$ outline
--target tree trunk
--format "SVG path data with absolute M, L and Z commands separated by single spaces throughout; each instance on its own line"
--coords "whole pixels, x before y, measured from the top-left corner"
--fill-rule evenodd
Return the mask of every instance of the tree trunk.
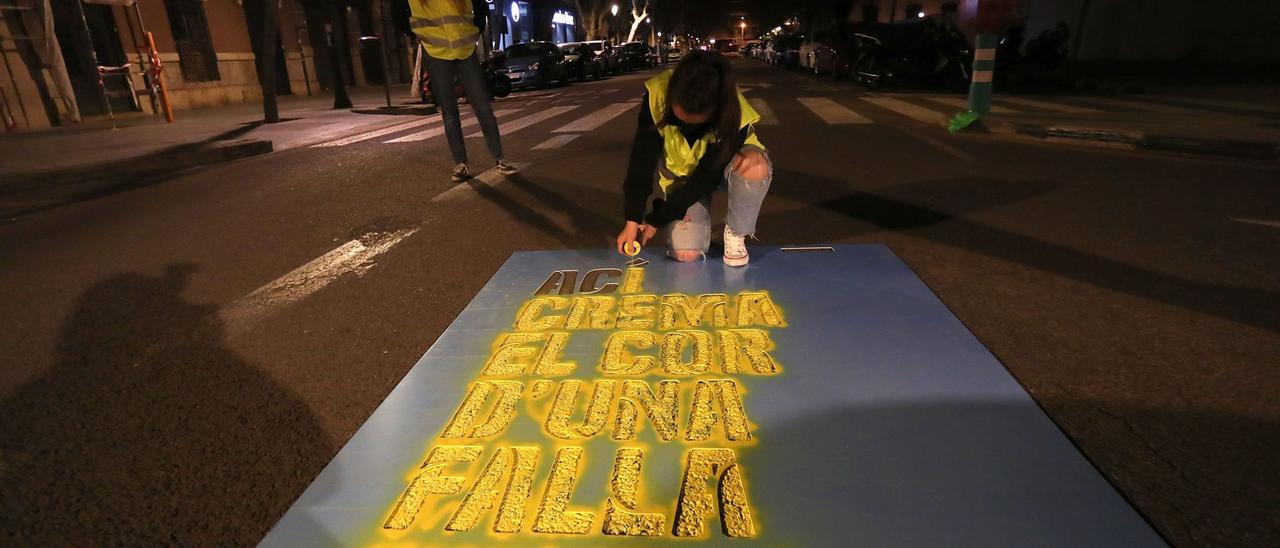
M 279 5 L 277 0 L 263 0 L 261 13 L 262 21 L 261 43 L 258 51 L 261 53 L 259 77 L 261 86 L 265 123 L 278 123 L 280 119 L 277 99 L 276 66 L 276 53 L 278 49 L 278 9 Z
M 342 0 L 330 0 L 330 30 L 329 34 L 334 94 L 334 109 L 342 109 L 351 108 L 352 104 L 346 90 L 347 80 L 346 62 L 343 60 L 348 59 L 345 22 L 345 11 Z
M 634 41 L 635 34 L 639 26 L 649 15 L 647 11 L 648 3 L 646 0 L 643 5 L 637 5 L 636 0 L 632 0 L 632 8 L 631 13 L 633 18 L 626 42 Z

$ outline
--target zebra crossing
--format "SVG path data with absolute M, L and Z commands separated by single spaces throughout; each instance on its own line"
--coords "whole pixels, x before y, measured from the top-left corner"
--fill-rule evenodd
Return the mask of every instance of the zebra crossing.
M 757 125 L 770 127 L 792 124 L 821 124 L 852 128 L 866 127 L 901 121 L 942 127 L 957 111 L 967 108 L 967 102 L 962 96 L 897 93 L 844 94 L 831 96 L 805 95 L 769 99 L 756 95 L 747 100 L 761 118 Z M 576 141 L 581 135 L 614 125 L 621 119 L 629 127 L 630 121 L 619 117 L 639 107 L 640 98 L 620 93 L 618 88 L 555 92 L 494 102 L 501 133 L 505 136 L 536 127 L 546 132 L 547 138 L 534 146 L 532 150 L 549 150 L 564 147 Z M 1070 101 L 1008 96 L 1000 96 L 992 103 L 992 114 L 1069 114 L 1086 115 L 1127 110 L 1150 111 L 1156 108 L 1142 103 L 1114 100 L 1083 99 Z M 424 142 L 443 137 L 444 130 L 440 116 L 430 116 L 313 145 L 317 147 L 341 147 L 370 141 L 389 145 Z M 475 118 L 468 108 L 463 108 L 461 123 L 469 138 L 480 136 Z M 566 97 L 601 100 L 597 105 L 583 102 L 563 103 Z M 1161 112 L 1177 107 L 1160 106 Z

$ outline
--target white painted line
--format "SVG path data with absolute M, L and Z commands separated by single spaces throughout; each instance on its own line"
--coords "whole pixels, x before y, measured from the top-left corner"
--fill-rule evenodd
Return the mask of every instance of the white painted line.
M 422 126 L 439 122 L 441 121 L 441 117 L 437 115 L 433 115 L 428 117 L 381 129 L 367 132 L 335 140 L 317 144 L 312 146 L 319 147 L 331 147 L 342 146 Z
M 598 94 L 603 95 L 610 94 L 619 91 L 619 88 L 606 88 L 599 91 Z
M 533 150 L 542 150 L 559 148 L 571 142 L 580 136 L 582 134 L 563 134 L 554 136 L 539 144 L 533 147 Z
M 758 114 L 762 117 L 758 123 L 762 125 L 777 125 L 778 122 L 773 112 L 766 102 L 760 98 L 752 98 L 747 101 Z
M 473 177 L 469 180 L 457 184 L 451 188 L 432 198 L 433 202 L 443 201 L 455 199 L 474 194 L 474 187 L 482 185 L 487 186 L 493 186 L 506 178 L 498 172 L 495 167 Z M 512 162 L 511 165 L 519 170 L 526 168 L 529 164 Z
M 1274 106 L 1254 103 L 1234 101 L 1224 101 L 1208 99 L 1196 97 L 1172 96 L 1168 96 L 1167 98 L 1174 101 L 1212 107 L 1254 111 L 1280 114 L 1280 106 Z
M 969 108 L 968 100 L 957 97 L 925 97 L 926 100 L 945 105 L 959 108 L 965 110 Z M 990 107 L 990 112 L 996 114 L 1015 114 L 1020 111 L 992 104 Z
M 890 97 L 861 97 L 862 100 L 924 123 L 936 125 L 945 125 L 947 118 L 946 114 Z
M 562 106 L 552 107 L 537 113 L 522 117 L 505 124 L 499 124 L 500 134 L 504 136 L 541 122 L 577 108 L 577 105 Z M 479 132 L 474 132 L 467 137 L 475 137 L 482 134 Z
M 821 97 L 798 97 L 798 101 L 828 124 L 869 124 L 873 122 L 869 119 L 827 98 Z
M 614 103 L 576 120 L 562 127 L 552 130 L 553 133 L 577 132 L 585 132 L 594 130 L 626 111 L 634 107 L 634 104 L 623 102 L 625 103 Z
M 1020 97 L 998 96 L 999 101 L 1017 105 L 1056 112 L 1081 114 L 1092 113 L 1100 113 L 1101 111 L 1094 109 L 1064 104 Z
M 374 265 L 374 259 L 417 231 L 416 227 L 384 233 L 375 233 L 363 240 L 358 239 L 350 241 L 263 286 L 220 311 L 219 316 L 229 324 L 238 323 L 266 313 L 273 309 L 302 299 L 318 291 L 343 275 L 351 272 L 362 278 Z
M 383 143 L 394 143 L 415 142 L 422 141 L 436 137 L 444 133 L 446 129 L 442 126 L 433 128 L 386 141 Z M 477 125 L 478 121 L 474 116 L 464 116 L 460 124 L 461 128 L 465 128 Z M 495 111 L 495 117 L 499 117 L 522 110 L 517 108 L 515 109 L 506 109 Z
M 1275 228 L 1280 228 L 1280 221 L 1274 221 L 1254 219 L 1238 218 L 1233 218 L 1230 220 L 1237 222 Z
M 1089 97 L 1081 99 L 1088 103 L 1102 105 L 1114 109 L 1121 109 L 1168 114 L 1185 114 L 1199 112 L 1203 112 L 1185 108 L 1143 101 L 1128 100 L 1107 98 Z

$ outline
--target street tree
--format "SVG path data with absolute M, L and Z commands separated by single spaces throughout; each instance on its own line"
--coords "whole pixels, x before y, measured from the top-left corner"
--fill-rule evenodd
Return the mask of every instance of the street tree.
M 632 20 L 626 42 L 634 41 L 634 38 L 640 24 L 646 20 L 649 16 L 649 4 L 648 0 L 631 0 L 631 12 Z
M 606 39 L 605 30 L 608 26 L 607 19 L 610 14 L 610 0 L 574 0 L 587 40 Z

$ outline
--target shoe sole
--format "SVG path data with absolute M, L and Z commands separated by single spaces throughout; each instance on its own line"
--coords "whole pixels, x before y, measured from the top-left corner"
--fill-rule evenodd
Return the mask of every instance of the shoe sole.
M 747 265 L 749 262 L 749 255 L 745 255 L 740 258 L 733 258 L 726 256 L 723 257 L 723 262 L 728 266 L 739 267 Z

